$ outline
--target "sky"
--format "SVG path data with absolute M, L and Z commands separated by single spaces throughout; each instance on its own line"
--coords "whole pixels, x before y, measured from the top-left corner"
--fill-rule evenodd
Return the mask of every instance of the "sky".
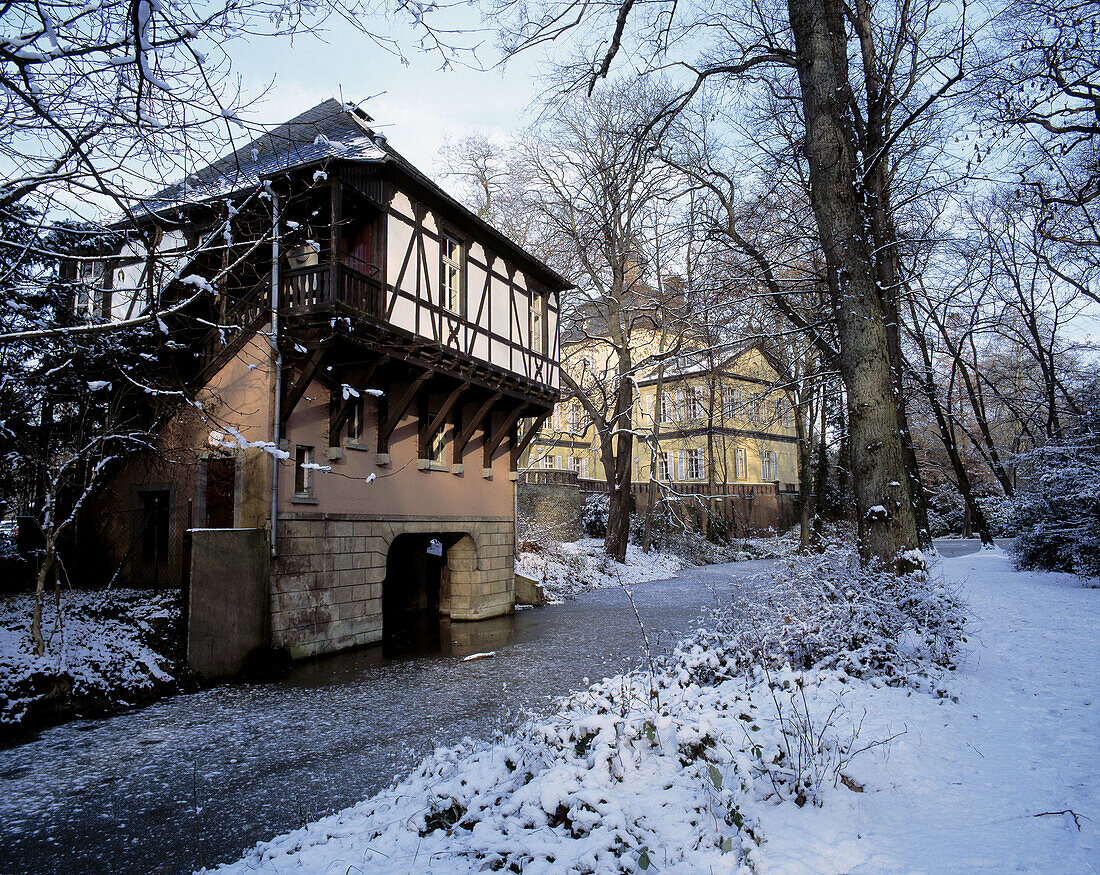
M 357 102 L 369 98 L 362 106 L 375 120 L 375 128 L 386 133 L 391 145 L 422 170 L 434 176 L 435 156 L 446 137 L 457 138 L 476 131 L 500 139 L 518 130 L 539 88 L 535 76 L 539 59 L 529 54 L 509 63 L 506 69 L 492 68 L 499 58 L 495 34 L 486 31 L 465 38 L 483 43 L 477 54 L 485 72 L 461 65 L 442 71 L 440 56 L 418 52 L 406 29 L 388 27 L 380 21 L 376 30 L 403 36 L 402 52 L 407 64 L 397 55 L 376 45 L 366 36 L 350 28 L 331 25 L 322 37 L 307 33 L 291 39 L 257 39 L 225 46 L 246 91 L 256 96 L 270 83 L 272 88 L 253 112 L 258 120 L 276 124 L 330 97 Z M 469 7 L 461 12 L 464 27 L 480 27 L 475 13 Z

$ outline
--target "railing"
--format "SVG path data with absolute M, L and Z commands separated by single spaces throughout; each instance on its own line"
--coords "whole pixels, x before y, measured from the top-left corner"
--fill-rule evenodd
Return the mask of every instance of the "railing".
M 538 468 L 530 468 L 520 471 L 519 481 L 525 485 L 560 485 L 577 486 L 577 472 L 570 469 Z
M 369 316 L 376 317 L 380 312 L 381 285 L 379 281 L 347 264 L 339 263 L 335 265 L 322 264 L 286 269 L 281 272 L 281 286 L 284 306 L 291 310 L 301 310 L 318 306 L 324 306 L 339 302 Z

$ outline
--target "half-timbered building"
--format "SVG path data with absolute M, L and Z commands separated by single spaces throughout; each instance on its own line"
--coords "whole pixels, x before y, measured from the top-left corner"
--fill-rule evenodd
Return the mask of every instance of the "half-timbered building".
M 330 99 L 149 200 L 145 250 L 130 248 L 102 272 L 119 280 L 97 303 L 103 316 L 180 302 L 164 319 L 187 359 L 188 400 L 161 432 L 158 456 L 134 459 L 104 489 L 84 524 L 105 553 L 105 570 L 138 584 L 185 575 L 184 532 L 189 529 L 265 529 L 270 536 L 268 641 L 301 656 L 379 641 L 387 624 L 414 610 L 437 611 L 455 620 L 477 620 L 513 610 L 514 492 L 518 457 L 558 398 L 558 300 L 566 281 L 454 200 L 393 150 L 361 110 Z M 149 291 L 158 240 L 171 240 L 171 276 Z M 122 287 L 144 281 L 146 290 Z

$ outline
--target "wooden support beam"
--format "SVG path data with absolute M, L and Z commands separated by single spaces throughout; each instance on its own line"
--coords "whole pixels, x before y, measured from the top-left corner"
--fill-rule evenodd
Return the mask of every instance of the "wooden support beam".
M 401 419 L 407 412 L 421 388 L 433 375 L 432 370 L 426 370 L 412 381 L 401 396 L 395 401 L 386 405 L 388 409 L 388 414 L 385 418 L 379 417 L 378 447 L 376 451 L 380 454 L 388 454 L 389 440 Z
M 328 349 L 323 347 L 314 351 L 303 367 L 299 377 L 287 389 L 281 405 L 281 419 L 280 426 L 286 425 L 292 412 L 316 374 Z
M 461 463 L 466 448 L 472 436 L 496 403 L 501 399 L 502 393 L 497 392 L 488 397 L 456 438 L 453 449 L 453 458 L 455 463 Z
M 508 413 L 501 425 L 490 439 L 488 433 L 491 426 L 491 418 L 487 423 L 486 431 L 487 439 L 483 448 L 483 469 L 491 469 L 493 455 L 504 439 L 510 432 L 524 411 L 525 405 L 519 405 Z
M 351 396 L 346 399 L 339 398 L 334 391 L 330 398 L 330 412 L 329 447 L 337 447 L 340 443 L 340 433 L 347 421 L 355 405 L 359 403 L 365 403 L 365 398 L 361 393 L 359 397 Z M 385 360 L 380 359 L 371 364 L 366 370 L 350 378 L 356 383 L 352 388 L 359 389 L 372 388 L 367 384 L 371 382 Z
M 456 403 L 469 388 L 470 383 L 464 382 L 455 388 L 448 396 L 439 410 L 429 423 L 423 418 L 420 424 L 418 451 L 418 459 L 428 459 L 429 445 L 431 438 L 444 423 Z
M 542 414 L 537 416 L 513 449 L 514 461 L 518 462 L 518 458 L 531 442 L 534 438 L 539 430 L 552 413 L 552 410 L 547 410 Z

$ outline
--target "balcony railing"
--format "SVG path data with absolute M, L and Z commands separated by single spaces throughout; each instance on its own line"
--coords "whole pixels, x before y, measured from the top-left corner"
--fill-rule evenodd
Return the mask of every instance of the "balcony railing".
M 381 284 L 379 280 L 346 262 L 340 262 L 335 264 L 325 263 L 283 269 L 280 279 L 283 306 L 290 310 L 306 311 L 316 308 L 326 308 L 338 302 L 371 318 L 378 318 L 381 312 Z M 362 267 L 377 274 L 377 269 L 365 263 Z

